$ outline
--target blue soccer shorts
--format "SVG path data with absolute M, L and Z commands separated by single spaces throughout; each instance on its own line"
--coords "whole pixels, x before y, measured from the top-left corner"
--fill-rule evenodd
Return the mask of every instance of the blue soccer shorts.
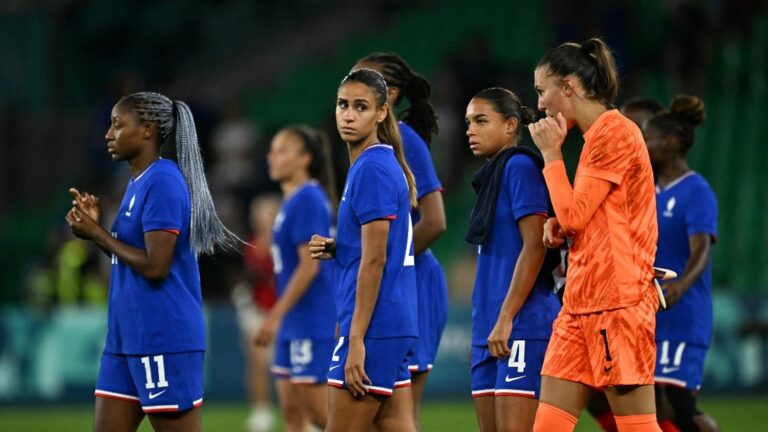
M 411 385 L 410 374 L 408 367 L 407 355 L 416 338 L 412 337 L 395 337 L 391 338 L 370 338 L 364 340 L 365 352 L 364 371 L 372 383 L 366 386 L 370 393 L 387 396 L 391 396 L 395 388 L 407 387 Z M 346 388 L 344 367 L 348 353 L 348 342 L 347 337 L 340 337 L 337 342 L 332 355 L 331 364 L 328 370 L 328 385 L 339 388 Z
M 442 268 L 436 260 L 417 260 L 416 276 L 418 299 L 419 338 L 415 341 L 408 356 L 409 370 L 413 373 L 430 371 L 434 365 L 439 345 L 447 320 L 447 284 L 445 275 Z
M 655 383 L 660 384 L 672 385 L 685 388 L 693 392 L 700 390 L 702 383 L 705 357 L 708 350 L 707 346 L 671 340 L 657 341 L 657 357 L 655 373 Z
M 540 374 L 548 342 L 545 340 L 510 340 L 511 355 L 507 358 L 499 359 L 492 356 L 486 346 L 472 346 L 471 353 L 471 389 L 473 398 L 489 396 L 513 396 L 533 398 L 539 399 L 541 380 Z
M 185 411 L 203 405 L 204 351 L 178 353 L 137 356 L 107 353 L 103 353 L 94 394 L 98 397 L 116 399 L 140 404 L 145 413 Z
M 334 339 L 294 339 L 292 340 L 276 340 L 275 345 L 275 356 L 271 370 L 276 379 L 289 379 L 291 383 L 300 384 L 321 384 L 325 383 L 335 343 Z

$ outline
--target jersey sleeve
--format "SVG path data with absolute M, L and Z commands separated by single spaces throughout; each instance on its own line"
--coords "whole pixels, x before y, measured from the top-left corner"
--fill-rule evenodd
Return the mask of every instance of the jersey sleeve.
M 351 208 L 362 225 L 378 219 L 395 219 L 398 208 L 398 183 L 391 173 L 383 165 L 373 162 L 361 166 L 355 177 L 355 183 L 354 192 L 351 198 Z M 397 172 L 402 175 L 401 171 Z
M 713 239 L 717 237 L 717 217 L 718 213 L 717 202 L 714 192 L 710 187 L 703 185 L 696 189 L 692 195 L 693 199 L 690 199 L 689 206 L 686 210 L 685 215 L 686 230 L 689 237 L 695 234 L 707 234 L 712 235 Z
M 291 241 L 296 246 L 308 243 L 313 234 L 317 234 L 328 237 L 331 222 L 330 217 L 329 204 L 318 191 L 306 191 L 308 192 L 297 201 L 297 205 L 290 230 Z
M 427 144 L 418 134 L 411 130 L 401 128 L 406 160 L 416 180 L 417 196 L 419 199 L 428 194 L 437 191 L 442 190 L 442 186 L 437 176 Z
M 634 157 L 633 152 L 633 145 L 631 134 L 620 125 L 616 125 L 612 127 L 607 126 L 591 140 L 583 149 L 585 153 L 581 159 L 579 165 L 577 175 L 592 177 L 604 180 L 617 185 L 621 184 L 627 172 Z
M 173 231 L 177 234 L 182 230 L 182 224 L 186 220 L 184 212 L 189 210 L 185 206 L 187 192 L 175 177 L 162 173 L 158 173 L 149 178 L 152 182 L 148 189 L 146 196 L 142 214 L 142 226 L 144 232 L 159 230 Z
M 505 189 L 509 196 L 512 207 L 512 213 L 515 221 L 532 214 L 540 214 L 546 216 L 549 208 L 548 195 L 544 179 L 539 168 L 528 156 L 522 155 L 512 156 L 505 167 L 504 180 Z

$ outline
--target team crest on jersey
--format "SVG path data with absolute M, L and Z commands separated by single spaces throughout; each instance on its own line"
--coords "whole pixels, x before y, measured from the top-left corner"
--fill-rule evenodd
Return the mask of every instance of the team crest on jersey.
M 668 218 L 672 218 L 673 217 L 673 213 L 672 211 L 675 206 L 676 202 L 676 198 L 675 197 L 671 197 L 667 202 L 666 206 L 666 210 L 663 213 L 664 216 Z
M 128 209 L 125 213 L 125 217 L 126 216 L 130 217 L 131 215 L 132 208 L 135 202 L 136 196 L 134 193 L 129 203 Z

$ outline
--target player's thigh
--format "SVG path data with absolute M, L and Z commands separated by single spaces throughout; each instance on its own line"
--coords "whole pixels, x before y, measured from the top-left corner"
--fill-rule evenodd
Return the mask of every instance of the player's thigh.
M 529 397 L 511 396 L 496 396 L 495 401 L 496 431 L 500 432 L 526 432 L 532 430 L 538 405 L 538 399 Z
M 496 424 L 495 413 L 495 397 L 491 394 L 489 395 L 481 396 L 473 398 L 478 425 L 480 432 L 494 432 Z
M 135 432 L 145 416 L 138 403 L 101 397 L 97 397 L 95 401 L 95 409 L 93 430 L 96 432 Z
M 415 431 L 415 423 L 413 415 L 413 407 L 412 392 L 410 386 L 394 388 L 392 396 L 384 398 L 378 411 L 374 419 L 374 430 L 381 432 L 406 432 Z
M 655 397 L 654 385 L 620 385 L 618 386 L 610 386 L 605 388 L 605 393 L 614 415 L 619 416 L 624 416 L 642 414 L 656 414 Z
M 411 373 L 411 392 L 413 400 L 415 412 L 417 412 L 420 405 L 421 400 L 427 381 L 429 375 L 429 371 L 422 372 Z
M 278 397 L 279 404 L 283 417 L 287 424 L 293 424 L 302 421 L 303 416 L 302 411 L 302 407 L 299 399 L 295 393 L 294 387 L 287 378 L 280 378 L 275 380 L 275 386 Z
M 578 418 L 585 406 L 591 394 L 591 388 L 579 382 L 570 381 L 549 376 L 542 376 L 540 402 L 559 408 Z
M 155 432 L 199 432 L 202 430 L 201 413 L 201 408 L 195 408 L 180 412 L 164 412 L 147 414 Z
M 302 411 L 311 423 L 324 428 L 327 422 L 328 404 L 327 398 L 328 396 L 327 386 L 324 382 L 323 384 L 292 384 L 294 391 L 302 407 Z
M 376 396 L 369 394 L 359 399 L 354 398 L 350 392 L 345 389 L 328 386 L 328 398 L 329 402 L 328 407 L 328 420 L 325 431 L 330 432 L 367 431 L 372 427 L 374 418 L 381 405 L 381 396 Z

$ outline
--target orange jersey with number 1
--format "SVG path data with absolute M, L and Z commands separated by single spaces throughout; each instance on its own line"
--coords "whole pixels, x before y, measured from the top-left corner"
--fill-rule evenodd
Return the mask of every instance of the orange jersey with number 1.
M 655 199 L 655 188 L 649 155 L 639 128 L 616 110 L 609 110 L 601 115 L 584 135 L 585 142 L 579 162 L 574 182 L 576 193 L 571 187 L 561 161 L 547 163 L 544 171 L 556 216 L 572 240 L 569 258 L 563 311 L 574 314 L 583 314 L 620 308 L 638 304 L 646 290 L 652 290 L 653 266 L 658 235 Z M 596 179 L 607 181 L 611 186 L 606 194 L 590 192 L 607 186 L 595 184 L 593 189 L 590 184 Z

